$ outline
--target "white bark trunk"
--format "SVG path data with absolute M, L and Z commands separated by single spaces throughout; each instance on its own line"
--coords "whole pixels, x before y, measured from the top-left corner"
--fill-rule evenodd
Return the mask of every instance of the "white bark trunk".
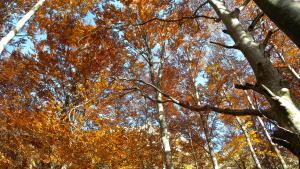
M 164 165 L 166 168 L 167 169 L 173 169 L 172 155 L 171 151 L 170 140 L 170 134 L 168 130 L 168 127 L 165 114 L 163 105 L 161 102 L 163 99 L 163 97 L 161 93 L 160 92 L 156 92 L 156 98 L 158 102 L 156 104 L 159 117 L 160 130 L 161 134 L 161 138 L 163 151 L 164 161 Z M 160 88 L 161 84 L 161 80 L 163 72 L 162 73 L 163 59 L 161 55 L 160 62 L 160 67 L 158 71 L 157 80 L 155 78 L 155 73 L 153 65 L 153 60 L 150 49 L 149 51 L 149 62 L 150 78 L 153 85 L 157 86 L 157 88 Z
M 275 153 L 281 164 L 283 169 L 287 169 L 288 168 L 280 152 L 276 146 L 273 142 L 271 137 L 266 128 L 263 121 L 260 117 L 256 116 L 257 120 L 261 126 L 266 137 L 271 147 L 271 148 Z M 255 107 L 251 99 L 246 91 L 244 91 L 246 95 L 247 99 L 250 104 L 252 109 L 255 109 Z
M 163 148 L 164 155 L 166 168 L 169 169 L 173 169 L 172 158 L 171 152 L 170 139 L 170 134 L 168 131 L 168 129 L 166 119 L 164 112 L 163 104 L 161 103 L 157 103 L 158 115 L 159 113 L 159 119 L 161 131 L 161 137 Z M 160 93 L 157 94 L 157 99 L 158 101 L 162 101 L 162 94 Z
M 264 123 L 260 117 L 257 117 L 257 119 L 263 129 L 265 136 L 266 134 L 267 139 L 270 144 L 271 148 L 275 153 L 281 164 L 283 169 L 287 169 L 288 168 L 279 150 L 273 142 L 272 139 L 265 126 Z
M 251 141 L 246 129 L 242 123 L 239 117 L 236 117 L 236 119 L 238 123 L 239 124 L 242 131 L 244 135 L 249 148 L 251 153 L 251 155 L 253 159 L 256 166 L 256 168 L 261 169 L 262 169 L 261 165 L 256 154 Z
M 224 5 L 224 1 L 216 0 L 207 0 L 214 9 L 227 28 L 227 31 L 235 42 L 239 50 L 243 53 L 245 57 L 248 61 L 252 68 L 256 77 L 257 82 L 255 87 L 257 92 L 264 95 L 269 102 L 271 106 L 271 112 L 265 115 L 269 118 L 276 121 L 281 126 L 292 132 L 282 134 L 278 132 L 278 137 L 277 142 L 284 146 L 296 155 L 300 156 L 299 146 L 300 136 L 300 104 L 296 97 L 291 94 L 288 84 L 283 80 L 282 76 L 273 66 L 270 60 L 264 54 L 264 49 L 262 49 L 258 43 L 256 43 L 254 39 L 249 32 L 245 31 L 235 13 L 230 12 Z M 291 137 L 285 137 L 288 133 Z
M 267 139 L 270 144 L 271 148 L 275 153 L 279 160 L 283 168 L 283 169 L 287 169 L 287 166 L 280 152 L 277 147 L 272 140 L 272 139 L 264 124 L 263 120 L 258 116 L 257 115 L 257 120 L 261 126 L 265 135 Z M 256 109 L 256 108 L 247 91 L 244 91 L 245 94 L 247 98 L 247 100 L 251 106 L 252 109 Z M 235 71 L 234 74 L 237 78 L 237 81 L 241 84 L 243 83 L 241 79 L 240 79 L 236 73 Z M 235 68 L 230 60 L 231 59 L 227 59 L 227 60 L 231 66 L 231 67 L 234 71 Z
M 16 25 L 6 36 L 1 39 L 0 44 L 0 56 L 1 54 L 5 48 L 5 47 L 14 37 L 20 30 L 25 24 L 43 4 L 46 1 L 44 0 L 39 0 L 31 9 L 27 14 L 22 17 L 22 19 L 18 21 Z

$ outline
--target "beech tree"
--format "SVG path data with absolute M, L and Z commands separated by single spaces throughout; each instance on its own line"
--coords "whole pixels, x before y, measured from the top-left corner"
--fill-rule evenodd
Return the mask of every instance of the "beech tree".
M 0 135 L 0 167 L 5 168 L 187 168 L 273 168 L 294 168 L 299 164 L 296 159 L 300 157 L 300 139 L 299 40 L 299 2 L 290 0 L 244 0 L 186 0 L 176 1 L 144 0 L 88 1 L 84 0 L 38 1 L 11 0 L 0 4 L 1 28 L 0 55 Z M 3 52 L 6 46 L 7 52 Z
M 281 1 L 268 0 L 258 1 L 260 0 L 255 0 L 255 2 L 259 7 L 276 25 L 299 47 L 300 47 L 300 34 L 298 30 L 297 29 L 299 26 L 300 7 L 299 3 L 300 2 L 291 0 L 285 1 L 281 0 Z
M 0 54 L 1 54 L 5 47 L 10 41 L 20 30 L 24 25 L 34 14 L 40 7 L 41 6 L 42 6 L 45 1 L 46 0 L 41 0 L 37 2 L 28 13 L 27 12 L 25 16 L 23 16 L 21 20 L 17 22 L 16 26 L 6 35 L 0 40 Z

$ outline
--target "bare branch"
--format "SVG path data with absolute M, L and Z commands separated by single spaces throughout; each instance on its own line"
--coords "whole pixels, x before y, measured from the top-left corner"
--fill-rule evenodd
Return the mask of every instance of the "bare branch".
M 198 8 L 194 11 L 193 16 L 196 16 L 198 11 L 209 2 L 207 1 L 206 1 L 203 3 L 198 7 L 196 7 Z
M 279 29 L 275 29 L 277 30 L 269 30 L 262 44 L 262 45 L 264 49 L 267 45 L 273 34 L 277 32 Z
M 262 17 L 263 17 L 264 13 L 262 12 L 258 13 L 258 14 L 252 22 L 248 28 L 249 33 L 250 32 L 253 31 L 255 27 Z
M 240 11 L 241 11 L 246 8 L 246 7 L 250 2 L 252 0 L 245 0 L 243 4 L 238 8 L 239 10 Z
M 176 104 L 180 106 L 188 109 L 194 111 L 198 112 L 207 111 L 213 111 L 224 114 L 238 116 L 252 115 L 257 116 L 263 116 L 264 114 L 268 114 L 271 112 L 268 110 L 248 109 L 238 109 L 220 108 L 209 105 L 201 105 L 203 106 L 195 105 L 191 105 L 190 103 L 183 101 L 178 100 L 170 95 L 162 91 L 154 85 L 150 83 L 146 82 L 142 80 L 136 79 L 130 79 L 122 78 L 110 77 L 117 80 L 125 81 L 136 82 L 142 83 L 151 87 L 160 93 L 165 97 L 168 99 L 164 101 L 158 101 L 160 100 L 153 99 L 147 95 L 144 95 L 148 98 L 153 101 L 162 103 L 171 102 Z M 142 90 L 139 91 L 143 92 Z
M 300 76 L 293 67 L 290 66 L 285 60 L 284 56 L 281 54 L 277 53 L 277 54 L 283 63 L 287 65 L 289 70 L 294 76 L 294 78 L 295 76 L 297 80 L 300 81 Z
M 291 144 L 287 141 L 280 138 L 272 137 L 272 141 L 277 144 L 282 146 L 286 148 L 292 152 L 293 152 L 293 149 Z
M 244 85 L 238 84 L 234 84 L 234 85 L 236 89 L 247 90 L 252 90 L 257 92 L 261 94 L 265 93 L 263 91 L 259 86 L 247 83 Z
M 230 49 L 238 49 L 238 45 L 229 46 L 221 43 L 217 42 L 210 41 L 210 43 L 220 46 Z
M 200 18 L 213 19 L 213 20 L 218 21 L 219 19 L 214 17 L 203 15 L 194 15 L 190 16 L 184 16 L 180 18 L 176 19 L 166 19 L 158 18 L 156 17 L 140 23 L 135 24 L 132 26 L 140 26 L 145 25 L 149 23 L 154 21 L 169 22 L 177 22 L 187 20 Z

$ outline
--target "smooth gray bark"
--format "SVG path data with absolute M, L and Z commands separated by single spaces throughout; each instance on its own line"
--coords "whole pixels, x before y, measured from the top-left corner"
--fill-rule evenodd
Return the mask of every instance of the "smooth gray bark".
M 281 164 L 283 169 L 287 169 L 288 168 L 279 150 L 272 140 L 272 139 L 264 124 L 264 123 L 261 117 L 257 116 L 256 118 L 259 123 L 260 124 L 267 139 L 271 147 L 272 151 L 274 151 Z M 256 109 L 256 106 L 255 108 L 254 104 L 247 91 L 244 91 L 245 94 L 247 98 L 247 100 L 251 106 L 252 109 Z M 238 76 L 236 72 L 234 72 L 234 74 L 237 78 L 237 81 L 241 84 L 243 83 L 241 79 Z M 230 60 L 230 59 L 225 58 L 229 63 L 230 64 L 232 69 L 234 70 L 235 68 L 233 64 Z
M 254 0 L 254 1 L 257 5 L 279 28 L 300 48 L 300 1 L 298 0 Z
M 164 110 L 163 103 L 162 104 L 163 98 L 163 94 L 158 91 L 156 91 L 156 98 L 158 102 L 156 104 L 159 117 L 159 121 L 160 127 L 162 146 L 163 150 L 164 162 L 166 169 L 173 169 L 172 155 L 171 151 L 170 138 L 170 134 L 168 130 L 168 127 Z M 156 86 L 159 90 L 161 87 L 161 80 L 163 72 L 163 59 L 161 55 L 160 62 L 160 66 L 158 71 L 157 78 L 155 78 L 155 74 L 153 62 L 153 58 L 151 54 L 151 51 L 148 47 L 148 61 L 150 73 L 150 77 L 152 84 Z M 162 55 L 164 54 L 163 52 Z
M 159 116 L 159 120 L 161 132 L 161 137 L 163 148 L 164 155 L 166 168 L 169 169 L 173 169 L 172 156 L 171 152 L 170 139 L 170 133 L 168 132 L 168 128 L 164 111 L 163 104 L 161 103 L 157 103 L 157 107 Z M 158 101 L 162 101 L 162 94 L 160 93 L 158 93 L 157 99 Z
M 241 24 L 235 12 L 231 12 L 224 6 L 224 1 L 216 0 L 207 0 L 214 9 L 227 28 L 227 31 L 234 41 L 237 47 L 243 54 L 251 66 L 256 77 L 255 91 L 265 96 L 271 106 L 271 113 L 265 114 L 264 115 L 271 119 L 276 121 L 280 126 L 285 128 L 284 132 L 278 133 L 276 136 L 280 138 L 276 142 L 284 146 L 294 153 L 295 155 L 300 156 L 300 136 L 300 105 L 298 100 L 290 93 L 289 86 L 283 79 L 281 74 L 274 68 L 269 58 L 264 55 L 264 49 L 261 48 L 261 45 L 256 42 L 249 32 L 244 29 Z M 291 137 L 286 137 L 287 133 Z M 285 132 L 289 130 L 289 133 Z

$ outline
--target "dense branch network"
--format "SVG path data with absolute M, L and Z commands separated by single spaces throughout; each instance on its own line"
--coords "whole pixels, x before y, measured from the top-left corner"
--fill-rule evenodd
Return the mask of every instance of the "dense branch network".
M 224 114 L 238 116 L 244 116 L 248 115 L 257 116 L 267 116 L 270 110 L 247 109 L 239 109 L 221 108 L 213 106 L 208 104 L 204 105 L 195 105 L 191 104 L 188 102 L 179 100 L 161 90 L 154 85 L 143 80 L 137 79 L 132 79 L 113 77 L 109 77 L 117 81 L 126 81 L 130 82 L 143 84 L 148 86 L 152 88 L 163 95 L 166 99 L 167 100 L 160 101 L 152 98 L 144 91 L 140 88 L 136 86 L 132 87 L 131 90 L 136 90 L 140 92 L 145 97 L 146 97 L 152 101 L 164 103 L 170 102 L 193 111 L 199 112 L 208 111 L 212 111 Z

